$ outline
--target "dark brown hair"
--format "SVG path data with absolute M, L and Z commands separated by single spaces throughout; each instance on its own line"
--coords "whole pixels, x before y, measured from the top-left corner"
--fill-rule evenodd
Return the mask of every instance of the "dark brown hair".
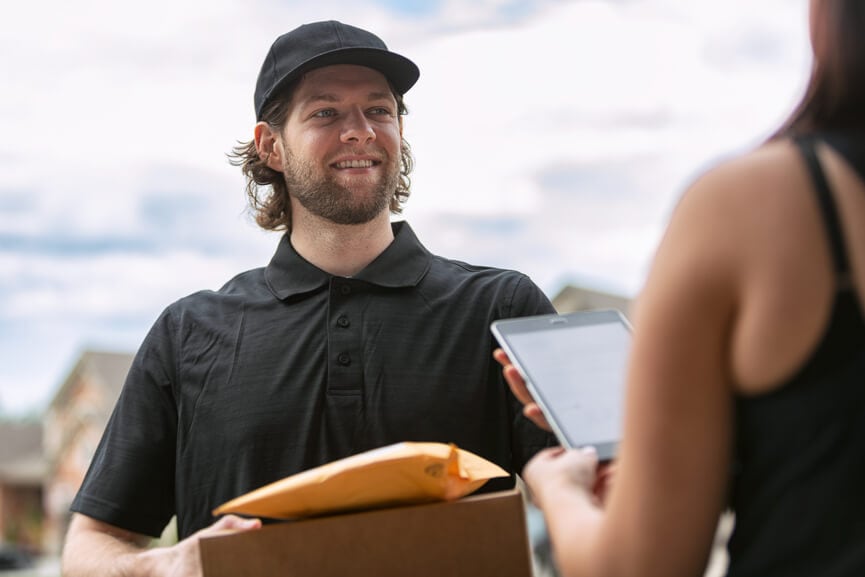
M 812 25 L 819 28 L 820 49 L 815 48 L 816 56 L 807 88 L 801 101 L 773 138 L 792 136 L 823 130 L 850 129 L 865 129 L 865 2 L 861 0 L 822 0 L 817 19 Z
M 266 161 L 259 156 L 254 140 L 244 142 L 240 140 L 228 155 L 230 163 L 234 166 L 240 166 L 246 179 L 246 191 L 249 202 L 249 208 L 259 226 L 267 230 L 283 230 L 289 232 L 291 228 L 291 205 L 287 187 L 283 173 L 267 166 Z M 390 203 L 390 211 L 395 214 L 402 213 L 402 206 L 407 200 L 410 194 L 410 175 L 414 162 L 408 142 L 401 136 L 400 149 L 400 173 L 396 189 Z M 270 125 L 271 129 L 278 132 L 282 131 L 289 114 L 291 98 L 297 83 L 285 88 L 283 94 L 273 100 L 262 112 L 262 121 Z M 402 96 L 391 88 L 397 103 L 397 112 L 400 117 L 408 113 Z

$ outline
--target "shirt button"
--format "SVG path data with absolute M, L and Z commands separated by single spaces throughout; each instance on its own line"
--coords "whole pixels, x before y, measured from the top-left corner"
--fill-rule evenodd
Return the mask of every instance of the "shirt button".
M 340 316 L 337 320 L 337 325 L 342 328 L 346 328 L 350 326 L 350 322 L 348 318 L 345 316 Z
M 337 360 L 340 365 L 347 366 L 351 364 L 351 359 L 349 354 L 347 353 L 340 353 L 338 356 Z
M 340 291 L 342 295 L 347 295 L 351 293 L 351 287 L 348 285 L 341 285 L 340 287 Z

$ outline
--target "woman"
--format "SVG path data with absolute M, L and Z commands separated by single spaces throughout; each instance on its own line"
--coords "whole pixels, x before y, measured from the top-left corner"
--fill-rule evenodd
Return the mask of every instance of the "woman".
M 537 504 L 544 511 L 559 569 L 564 575 L 695 576 L 704 572 L 720 511 L 730 505 L 737 519 L 729 547 L 729 575 L 865 575 L 865 147 L 865 3 L 861 0 L 812 0 L 810 18 L 815 67 L 804 99 L 780 131 L 766 145 L 709 171 L 685 192 L 670 221 L 634 313 L 634 336 L 628 372 L 625 427 L 614 481 L 602 505 L 597 497 L 596 458 L 590 451 L 547 450 L 531 461 L 523 473 Z M 496 351 L 510 385 L 525 404 L 526 415 L 545 426 L 520 377 L 501 351 Z

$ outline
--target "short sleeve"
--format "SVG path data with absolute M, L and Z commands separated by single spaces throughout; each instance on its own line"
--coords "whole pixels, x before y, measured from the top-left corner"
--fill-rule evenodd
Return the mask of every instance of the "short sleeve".
M 172 316 L 167 309 L 155 323 L 136 354 L 120 395 L 81 487 L 71 506 L 71 510 L 132 532 L 158 537 L 175 511 L 174 491 L 177 415 L 172 386 L 176 375 Z

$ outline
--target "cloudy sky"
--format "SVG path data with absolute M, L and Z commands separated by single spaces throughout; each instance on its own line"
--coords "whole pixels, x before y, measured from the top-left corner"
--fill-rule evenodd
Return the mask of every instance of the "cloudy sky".
M 246 213 L 242 177 L 224 156 L 237 140 L 249 139 L 254 121 L 252 93 L 259 66 L 274 37 L 304 22 L 333 18 L 371 29 L 421 67 L 421 80 L 407 95 L 406 135 L 416 156 L 412 196 L 404 214 L 430 250 L 461 260 L 518 269 L 528 273 L 551 298 L 568 282 L 632 296 L 638 291 L 671 208 L 689 182 L 714 162 L 757 145 L 786 116 L 803 91 L 811 59 L 807 41 L 807 0 L 227 0 L 151 0 L 133 3 L 108 0 L 29 0 L 6 8 L 0 26 L 0 124 L 4 138 L 0 142 L 0 413 L 32 414 L 43 408 L 84 349 L 134 351 L 164 306 L 198 288 L 217 288 L 237 272 L 268 263 L 279 236 L 258 231 Z

